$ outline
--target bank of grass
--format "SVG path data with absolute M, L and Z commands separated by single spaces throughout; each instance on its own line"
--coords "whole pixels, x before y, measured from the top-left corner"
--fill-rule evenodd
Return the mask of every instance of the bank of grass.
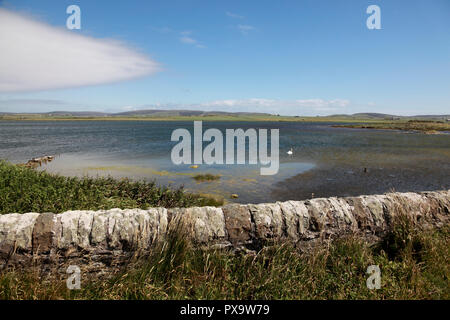
M 437 133 L 441 131 L 450 131 L 450 123 L 439 122 L 435 121 L 399 121 L 372 123 L 349 124 L 339 125 L 333 125 L 333 127 L 359 128 L 370 129 L 380 129 L 410 131 L 417 131 L 430 134 Z
M 64 177 L 17 166 L 4 161 L 0 161 L 0 214 L 34 212 L 48 212 L 59 213 L 69 210 L 95 210 L 117 208 L 140 208 L 145 209 L 149 207 L 179 207 L 202 206 L 208 205 L 219 206 L 222 202 L 212 198 L 185 192 L 182 188 L 173 189 L 168 187 L 157 186 L 154 182 L 133 181 L 126 179 L 119 180 L 109 177 L 105 178 L 97 177 Z
M 446 299 L 450 299 L 450 260 L 450 231 L 448 227 L 432 231 L 417 231 L 409 223 L 399 222 L 381 243 L 372 246 L 355 238 L 348 238 L 335 241 L 329 246 L 317 247 L 303 254 L 290 245 L 282 244 L 267 247 L 256 254 L 236 254 L 226 251 L 204 251 L 190 247 L 181 236 L 173 236 L 149 257 L 129 267 L 111 278 L 100 280 L 95 276 L 82 278 L 81 290 L 70 291 L 66 287 L 65 279 L 58 276 L 44 281 L 37 272 L 29 270 L 25 272 L 13 271 L 0 273 L 0 299 L 252 299 Z M 378 265 L 381 270 L 381 290 L 368 290 L 366 283 L 369 276 L 366 272 L 369 265 Z

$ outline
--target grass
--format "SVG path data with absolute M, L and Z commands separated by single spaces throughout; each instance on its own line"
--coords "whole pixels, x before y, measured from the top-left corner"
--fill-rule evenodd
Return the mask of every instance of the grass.
M 336 125 L 332 126 L 334 127 L 361 128 L 370 129 L 383 129 L 394 130 L 413 131 L 417 131 L 425 133 L 439 133 L 439 131 L 450 131 L 450 123 L 439 122 L 433 121 L 415 121 L 412 120 L 408 121 L 400 121 L 388 122 L 356 124 Z
M 45 277 L 36 269 L 0 271 L 0 299 L 332 299 L 450 299 L 450 227 L 446 226 L 440 230 L 420 230 L 408 219 L 401 215 L 394 220 L 394 226 L 378 244 L 371 245 L 358 238 L 350 237 L 337 240 L 326 246 L 315 247 L 306 252 L 301 252 L 289 244 L 274 244 L 254 254 L 238 254 L 225 250 L 201 250 L 190 245 L 180 233 L 174 232 L 165 243 L 151 251 L 151 255 L 126 266 L 119 273 L 106 278 L 99 278 L 96 274 L 83 276 L 81 290 L 70 291 L 66 287 L 66 274 L 56 273 Z M 115 207 L 146 207 L 154 205 L 175 206 L 198 205 L 210 200 L 176 190 L 158 187 L 151 183 L 137 182 L 107 178 L 67 178 L 16 166 L 5 162 L 0 162 L 0 212 L 59 212 L 71 209 L 103 209 Z M 381 270 L 381 290 L 369 290 L 366 285 L 367 276 L 366 271 L 369 265 L 378 265 Z
M 195 180 L 198 182 L 213 181 L 219 180 L 221 176 L 220 175 L 206 174 L 196 174 L 198 175 L 194 175 L 193 178 Z
M 223 203 L 215 199 L 185 192 L 182 188 L 172 189 L 168 187 L 157 186 L 154 182 L 134 181 L 127 179 L 118 180 L 110 177 L 106 178 L 99 178 L 85 177 L 81 178 L 60 176 L 38 171 L 28 168 L 17 166 L 4 161 L 0 161 L 0 214 L 13 213 L 40 212 L 48 212 L 59 213 L 69 210 L 96 210 L 116 208 L 140 208 L 145 209 L 149 207 L 183 207 L 213 205 L 218 206 Z
M 112 277 L 101 280 L 96 277 L 82 278 L 81 290 L 71 292 L 66 288 L 65 279 L 58 275 L 46 280 L 40 277 L 38 272 L 29 271 L 25 272 L 11 271 L 0 274 L 0 299 L 251 299 L 437 299 L 450 299 L 450 265 L 449 261 L 450 241 L 450 231 L 448 227 L 437 231 L 417 231 L 407 224 L 398 223 L 380 244 L 372 246 L 356 238 L 339 239 L 328 246 L 317 247 L 306 253 L 301 253 L 290 245 L 280 244 L 265 248 L 256 254 L 236 254 L 226 251 L 206 251 L 193 248 L 181 237 L 174 235 L 164 245 L 153 251 L 151 256 L 132 265 Z M 379 265 L 381 272 L 381 290 L 369 290 L 365 283 L 369 276 L 366 271 L 369 265 Z

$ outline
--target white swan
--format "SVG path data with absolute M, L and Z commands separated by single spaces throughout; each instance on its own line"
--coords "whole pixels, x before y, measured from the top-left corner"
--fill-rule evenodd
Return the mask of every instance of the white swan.
M 289 155 L 293 155 L 293 149 L 292 148 L 286 153 Z

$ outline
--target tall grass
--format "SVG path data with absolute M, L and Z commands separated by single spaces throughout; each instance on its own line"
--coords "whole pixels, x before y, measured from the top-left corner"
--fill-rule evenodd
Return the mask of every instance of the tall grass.
M 395 229 L 385 238 L 396 243 L 420 243 L 420 248 L 406 245 L 387 252 L 382 248 L 386 243 L 376 246 L 371 246 L 355 238 L 340 239 L 325 247 L 318 247 L 307 253 L 301 253 L 292 246 L 287 244 L 268 247 L 255 254 L 237 254 L 226 251 L 207 251 L 193 248 L 180 237 L 175 234 L 164 245 L 153 251 L 151 256 L 132 265 L 111 278 L 100 280 L 94 275 L 82 278 L 81 291 L 69 291 L 66 287 L 64 279 L 57 275 L 50 280 L 43 280 L 37 272 L 7 272 L 0 275 L 0 299 L 450 299 L 449 266 L 450 230 L 447 228 L 440 231 L 416 231 L 411 229 L 404 233 Z M 381 269 L 381 290 L 369 290 L 366 285 L 367 276 L 366 271 L 369 265 L 379 265 Z
M 70 210 L 95 210 L 115 208 L 141 208 L 145 209 L 149 207 L 182 207 L 211 205 L 215 206 L 223 204 L 214 199 L 185 192 L 183 188 L 173 189 L 166 187 L 157 186 L 154 182 L 132 181 L 128 179 L 117 180 L 110 177 L 104 178 L 98 177 L 94 178 L 88 177 L 79 178 L 75 177 L 64 177 L 17 166 L 0 160 L 0 214 L 34 212 L 49 212 L 58 213 Z

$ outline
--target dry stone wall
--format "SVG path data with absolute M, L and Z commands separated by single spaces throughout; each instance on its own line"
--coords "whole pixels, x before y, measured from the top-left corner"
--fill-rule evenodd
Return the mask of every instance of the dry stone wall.
M 394 216 L 404 213 L 424 228 L 438 228 L 450 222 L 450 190 L 443 191 L 416 193 L 401 193 L 341 198 L 325 198 L 302 201 L 291 201 L 266 204 L 249 204 L 245 205 L 231 204 L 220 208 L 210 207 L 177 208 L 173 209 L 151 208 L 147 210 L 133 209 L 116 209 L 97 211 L 71 211 L 59 214 L 47 213 L 33 213 L 0 215 L 0 269 L 8 268 L 27 267 L 37 265 L 46 270 L 62 268 L 70 264 L 84 265 L 90 272 L 101 272 L 119 267 L 138 255 L 150 252 L 158 242 L 167 240 L 170 230 L 177 230 L 197 246 L 216 248 L 229 248 L 235 250 L 256 250 L 269 243 L 288 241 L 293 243 L 300 248 L 305 248 L 320 241 L 332 239 L 350 234 L 356 234 L 370 241 L 377 241 L 389 228 Z

